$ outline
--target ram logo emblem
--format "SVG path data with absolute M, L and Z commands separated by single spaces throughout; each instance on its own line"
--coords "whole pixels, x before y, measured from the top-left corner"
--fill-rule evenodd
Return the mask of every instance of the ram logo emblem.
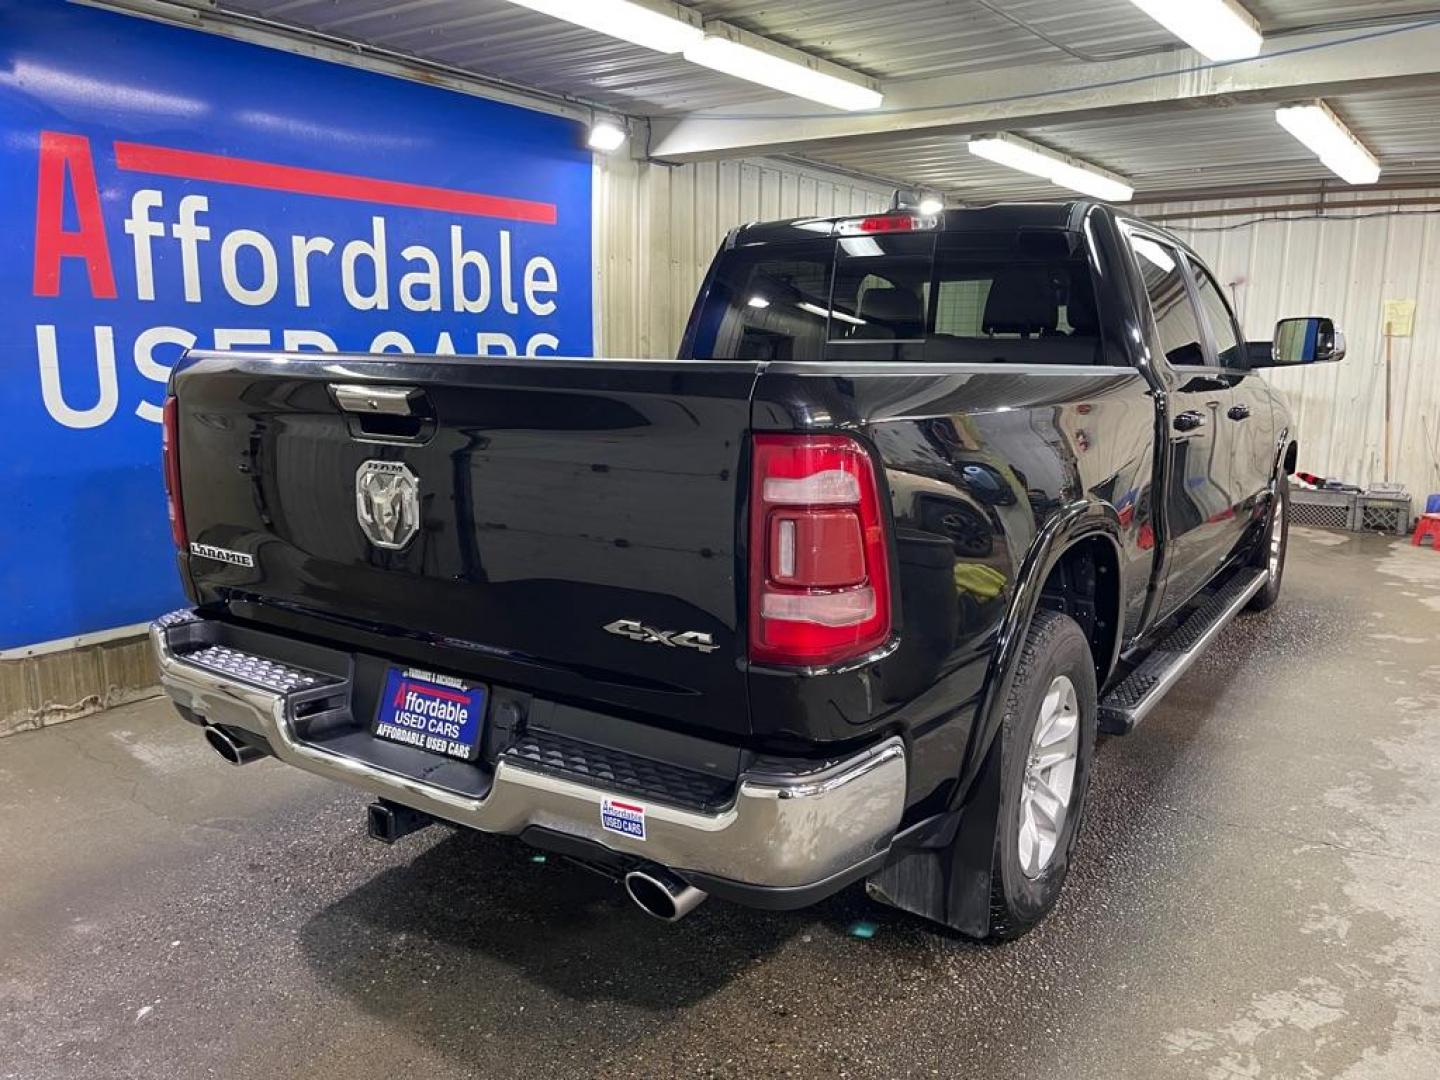
M 707 654 L 718 648 L 710 633 L 695 631 L 667 631 L 654 628 L 632 619 L 619 619 L 603 627 L 605 631 L 638 642 L 659 644 L 672 648 L 676 647 L 691 648 Z
M 357 471 L 355 485 L 357 518 L 365 535 L 374 546 L 390 550 L 402 550 L 413 538 L 419 530 L 419 480 L 404 463 L 377 460 L 363 462 Z

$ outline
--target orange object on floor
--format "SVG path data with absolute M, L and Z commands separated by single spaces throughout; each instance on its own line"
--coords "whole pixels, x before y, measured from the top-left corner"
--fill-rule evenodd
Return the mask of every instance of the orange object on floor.
M 1424 537 L 1428 536 L 1432 538 L 1432 546 L 1436 551 L 1440 551 L 1440 514 L 1425 514 L 1420 517 L 1412 536 L 1412 545 L 1420 546 Z

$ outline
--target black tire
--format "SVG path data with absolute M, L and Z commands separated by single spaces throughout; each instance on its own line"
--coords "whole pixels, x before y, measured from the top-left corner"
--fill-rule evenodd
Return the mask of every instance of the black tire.
M 1272 541 L 1276 527 L 1275 508 L 1280 510 L 1278 522 L 1279 532 L 1278 562 L 1274 573 L 1268 576 L 1265 584 L 1251 599 L 1247 606 L 1250 611 L 1264 611 L 1273 606 L 1279 598 L 1288 548 L 1288 533 L 1290 520 L 1289 492 L 1288 479 L 1283 475 L 1277 478 L 1275 489 L 1275 500 L 1264 530 L 1251 557 L 1250 565 L 1268 570 Z
M 985 940 L 1010 941 L 1029 931 L 1049 913 L 1058 900 L 1078 836 L 1090 778 L 1097 727 L 1096 675 L 1088 641 L 1075 621 L 1059 613 L 1041 609 L 1032 619 L 1003 714 L 1000 799 L 991 876 L 990 928 Z M 1037 873 L 1027 874 L 1021 863 L 1019 843 L 1030 753 L 1042 706 L 1055 678 L 1066 675 L 1074 687 L 1078 727 L 1075 768 L 1067 809 L 1052 854 Z

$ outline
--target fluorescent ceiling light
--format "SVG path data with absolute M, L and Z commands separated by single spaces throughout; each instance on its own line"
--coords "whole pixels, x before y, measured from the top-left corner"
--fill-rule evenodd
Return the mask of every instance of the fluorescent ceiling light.
M 1246 10 L 1233 0 L 1131 0 L 1137 7 L 1211 61 L 1225 61 L 1249 58 L 1259 54 L 1263 41 L 1257 22 Z
M 1163 272 L 1168 273 L 1176 268 L 1176 263 L 1167 251 L 1160 245 L 1142 236 L 1132 235 L 1130 239 L 1131 246 L 1136 252 Z
M 841 238 L 839 242 L 842 249 L 849 255 L 853 257 L 868 257 L 881 256 L 885 253 L 878 241 L 871 236 Z
M 780 91 L 847 111 L 857 111 L 876 108 L 882 104 L 883 96 L 875 82 L 839 66 L 787 47 L 721 22 L 705 23 L 705 37 L 684 49 L 685 58 L 694 63 Z
M 1125 202 L 1133 198 L 1134 188 L 1125 178 L 1070 156 L 1061 154 L 1010 133 L 1003 132 L 971 138 L 967 145 L 971 153 L 1017 170 L 1046 179 L 1059 186 L 1111 202 Z
M 751 308 L 764 309 L 770 307 L 770 301 L 766 298 L 757 294 L 750 297 L 747 303 Z
M 667 0 L 508 0 L 512 3 L 627 42 L 668 54 L 683 53 L 687 60 L 723 73 L 850 112 L 876 108 L 884 101 L 877 82 L 847 69 L 722 22 L 703 22 L 700 13 Z
M 704 37 L 699 15 L 667 0 L 509 0 L 515 4 L 638 45 L 664 53 L 680 53 Z
M 625 143 L 627 135 L 624 127 L 616 121 L 608 119 L 599 119 L 589 129 L 588 144 L 592 150 L 608 153 L 618 149 Z
M 1067 163 L 1057 163 L 1049 178 L 1056 184 L 1101 200 L 1113 202 L 1125 202 L 1131 200 L 1134 194 L 1133 187 L 1113 174 L 1105 173 L 1092 166 L 1079 166 Z
M 1371 184 L 1378 180 L 1381 170 L 1377 159 L 1349 130 L 1323 101 L 1317 99 L 1313 101 L 1282 106 L 1276 109 L 1276 121 L 1317 156 L 1323 164 L 1350 184 Z
M 926 216 L 934 216 L 944 211 L 944 201 L 939 195 L 927 194 L 920 199 L 917 209 L 920 214 Z
M 826 317 L 856 325 L 866 325 L 866 320 L 842 312 L 828 310 L 818 305 L 808 302 L 797 302 L 796 307 L 809 313 L 822 317 Z

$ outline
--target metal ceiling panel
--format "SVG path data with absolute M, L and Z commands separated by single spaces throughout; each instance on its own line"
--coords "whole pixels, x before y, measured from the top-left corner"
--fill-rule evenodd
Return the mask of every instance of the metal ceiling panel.
M 376 0 L 227 0 L 222 7 L 439 63 L 546 92 L 583 100 L 633 115 L 740 104 L 770 96 L 768 91 L 684 61 L 601 35 L 500 0 L 412 0 L 399 4 Z
M 1019 134 L 1132 178 L 1141 198 L 1148 191 L 1194 190 L 1302 181 L 1335 180 L 1334 176 L 1275 122 L 1273 104 L 1237 104 L 1225 106 L 1181 109 L 1155 116 L 1013 129 Z M 963 136 L 926 134 L 858 140 L 806 156 L 808 160 L 857 172 L 888 176 L 907 183 L 938 188 L 968 200 L 1054 195 L 1058 188 L 969 154 Z M 1328 99 L 1351 128 L 1380 159 L 1386 179 L 1440 173 L 1440 90 L 1393 91 L 1344 95 Z
M 766 89 L 496 0 L 222 0 L 217 9 L 441 63 L 463 71 L 634 115 L 656 115 L 738 105 L 774 96 Z M 1081 83 L 1089 61 L 1176 47 L 1176 40 L 1126 0 L 813 0 L 780 4 L 770 0 L 686 0 L 707 19 L 720 19 L 892 83 L 1040 63 L 1072 67 Z M 1275 124 L 1271 107 L 1253 103 L 1201 108 L 1192 104 L 1149 116 L 1010 129 L 1130 177 L 1140 193 L 1329 179 L 1331 175 Z M 806 155 L 809 162 L 893 181 L 932 186 L 974 199 L 1054 195 L 1055 188 L 970 156 L 958 136 L 920 133 L 860 137 Z M 1388 176 L 1440 172 L 1440 88 L 1350 94 L 1331 101 L 1380 159 Z M 1268 33 L 1437 13 L 1440 0 L 1243 0 Z M 209 0 L 184 0 L 206 11 Z
M 215 6 L 435 61 L 554 94 L 565 95 L 635 114 L 662 114 L 729 106 L 773 96 L 761 87 L 600 35 L 500 0 L 223 0 Z M 721 19 L 884 80 L 908 80 L 1040 62 L 1084 64 L 1082 57 L 1108 58 L 1177 46 L 1177 41 L 1126 0 L 818 0 L 789 4 L 763 0 L 688 0 L 706 18 Z M 1435 9 L 1440 3 L 1413 0 L 1245 0 L 1266 31 L 1278 31 L 1359 18 L 1399 17 Z

